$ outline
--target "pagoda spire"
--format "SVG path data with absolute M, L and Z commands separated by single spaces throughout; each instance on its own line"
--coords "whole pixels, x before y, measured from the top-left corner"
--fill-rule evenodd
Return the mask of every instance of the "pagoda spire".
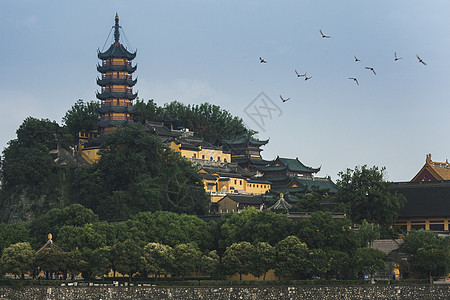
M 115 27 L 114 25 L 115 31 L 114 30 L 115 43 L 117 43 L 118 45 L 119 41 L 120 35 L 119 28 L 120 30 L 121 26 L 119 26 L 119 18 L 118 13 L 116 13 L 115 20 Z

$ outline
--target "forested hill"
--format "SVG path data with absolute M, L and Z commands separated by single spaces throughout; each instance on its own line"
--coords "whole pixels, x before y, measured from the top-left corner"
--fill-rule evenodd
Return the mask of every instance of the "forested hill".
M 107 136 L 100 161 L 96 164 L 90 166 L 77 164 L 75 160 L 67 160 L 62 165 L 55 160 L 54 152 L 58 149 L 67 153 L 71 153 L 79 131 L 88 131 L 96 129 L 99 118 L 98 102 L 84 102 L 80 99 L 66 113 L 62 120 L 62 125 L 47 119 L 26 118 L 16 132 L 17 138 L 9 142 L 2 155 L 0 172 L 2 187 L 0 193 L 0 217 L 2 222 L 15 222 L 32 220 L 53 208 L 62 208 L 75 203 L 81 204 L 93 210 L 102 220 L 121 219 L 128 218 L 140 211 L 151 211 L 166 210 L 180 213 L 203 214 L 207 209 L 207 200 L 200 179 L 191 164 L 180 157 L 178 153 L 164 151 L 159 138 L 145 133 L 143 124 L 147 121 L 160 121 L 164 114 L 173 117 L 176 128 L 187 128 L 193 130 L 195 134 L 214 144 L 218 144 L 221 139 L 229 139 L 247 132 L 242 120 L 217 106 L 206 103 L 194 106 L 173 102 L 160 106 L 156 105 L 153 100 L 148 101 L 138 100 L 135 105 L 138 109 L 134 125 L 122 128 Z

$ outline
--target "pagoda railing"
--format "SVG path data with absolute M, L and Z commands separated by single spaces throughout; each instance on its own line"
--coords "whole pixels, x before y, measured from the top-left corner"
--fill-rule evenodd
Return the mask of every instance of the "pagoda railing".
M 114 75 L 116 76 L 112 75 L 107 75 L 103 74 L 102 77 L 102 79 L 125 79 L 132 80 L 132 75 L 118 75 L 120 76 Z
M 102 116 L 101 118 L 102 122 L 104 120 L 133 120 L 133 118 L 132 117 L 120 116 Z
M 131 62 L 121 62 L 123 63 L 118 62 L 102 61 L 102 66 L 115 65 L 119 66 L 126 65 L 131 66 Z
M 133 106 L 132 102 L 118 101 L 114 100 L 112 101 L 106 102 L 106 100 L 103 100 L 101 104 L 101 107 L 118 106 Z
M 119 88 L 103 87 L 102 87 L 101 91 L 102 93 L 109 92 L 121 92 L 132 93 L 132 88 L 122 88 L 124 87 Z

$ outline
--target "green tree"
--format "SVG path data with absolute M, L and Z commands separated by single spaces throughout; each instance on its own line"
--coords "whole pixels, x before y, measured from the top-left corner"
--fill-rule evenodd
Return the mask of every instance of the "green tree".
M 140 259 L 142 267 L 147 274 L 155 274 L 155 281 L 159 275 L 164 275 L 169 274 L 173 266 L 174 260 L 173 248 L 169 246 L 157 243 L 148 243 L 144 248 Z
M 252 260 L 255 255 L 255 250 L 252 244 L 248 242 L 240 242 L 238 243 L 234 243 L 227 248 L 222 258 L 222 263 L 225 270 L 226 274 L 232 275 L 238 273 L 240 277 L 240 280 L 242 280 L 242 274 L 248 274 L 251 268 L 252 264 Z
M 350 253 L 354 253 L 360 242 L 355 230 L 350 229 L 351 223 L 349 219 L 345 218 L 333 219 L 331 212 L 315 212 L 308 218 L 302 220 L 297 223 L 297 237 L 308 245 L 309 248 L 322 249 L 326 251 L 333 249 Z
M 195 244 L 191 243 L 181 244 L 176 245 L 173 249 L 174 260 L 173 269 L 174 273 L 178 274 L 184 277 L 188 275 L 192 275 L 193 273 L 199 269 L 199 265 L 201 260 L 201 252 Z
M 250 273 L 256 277 L 263 276 L 264 281 L 267 272 L 274 267 L 275 253 L 275 249 L 269 243 L 265 242 L 258 242 L 254 247 L 255 253 L 251 259 L 251 264 Z
M 28 242 L 23 243 L 19 243 L 13 244 L 4 249 L 0 260 L 2 271 L 2 273 L 9 273 L 20 276 L 23 280 L 24 274 L 33 270 L 34 257 L 34 251 Z
M 340 251 L 334 250 L 329 250 L 327 254 L 329 259 L 328 264 L 329 268 L 328 270 L 331 274 L 336 276 L 339 279 L 348 278 L 351 273 L 351 271 L 353 268 L 352 261 L 348 253 Z
M 143 124 L 147 121 L 160 122 L 163 110 L 163 109 L 156 104 L 153 99 L 149 100 L 146 103 L 145 100 L 137 99 L 135 104 L 134 105 L 134 106 L 137 110 L 135 114 L 134 115 L 134 121 Z
M 298 198 L 298 203 L 290 209 L 290 211 L 301 212 L 310 212 L 321 211 L 322 209 L 320 202 L 321 200 L 325 200 L 330 198 L 328 193 L 329 189 L 327 188 L 320 189 L 313 189 L 311 193 L 301 194 L 295 194 Z
M 435 232 L 423 230 L 416 231 L 410 231 L 405 238 L 405 242 L 401 245 L 400 249 L 411 256 L 407 259 L 413 270 L 419 272 L 420 277 L 428 277 L 431 284 L 432 280 L 432 276 L 440 276 L 447 274 L 450 264 L 450 247 L 448 238 L 438 236 Z
M 378 271 L 385 271 L 385 265 L 384 263 L 388 256 L 379 250 L 372 248 L 358 248 L 355 254 L 354 259 L 355 272 L 360 272 L 364 274 L 370 274 L 371 277 L 373 277 L 374 273 Z
M 129 281 L 131 281 L 133 275 L 141 269 L 140 258 L 142 254 L 142 248 L 132 240 L 128 239 L 123 242 L 119 242 L 111 247 L 110 256 L 110 260 L 114 270 L 119 272 L 123 274 L 129 274 Z
M 99 102 L 90 101 L 85 103 L 83 100 L 79 99 L 65 115 L 62 119 L 68 133 L 72 135 L 73 141 L 77 141 L 76 140 L 80 131 L 84 131 L 88 132 L 97 129 L 97 123 L 100 119 L 100 115 L 98 110 L 100 106 Z
M 344 172 L 339 172 L 340 179 L 337 180 L 338 192 L 336 196 L 337 200 L 345 205 L 351 217 L 353 222 L 358 223 L 365 219 L 371 223 L 376 223 L 384 226 L 388 226 L 392 225 L 396 218 L 401 207 L 405 204 L 406 200 L 404 196 L 397 193 L 392 193 L 389 189 L 391 183 L 385 180 L 385 168 L 380 169 L 377 167 L 368 168 L 366 164 L 361 167 L 356 166 L 354 170 L 348 169 Z
M 373 243 L 376 239 L 380 238 L 380 231 L 379 226 L 378 226 L 374 224 L 369 224 L 365 218 L 362 222 L 360 228 L 359 226 L 358 234 L 361 240 L 361 247 L 371 247 Z
M 10 224 L 0 223 L 0 253 L 3 253 L 3 249 L 4 249 L 10 245 L 21 242 L 30 242 L 30 227 L 29 229 L 30 223 L 28 222 L 22 222 Z
M 306 244 L 301 242 L 296 236 L 288 236 L 277 244 L 275 248 L 275 275 L 281 279 L 281 277 L 291 277 L 299 273 L 306 272 L 308 267 L 308 248 Z
M 203 255 L 201 259 L 200 269 L 203 273 L 208 274 L 212 277 L 213 274 L 215 274 L 218 268 L 220 260 L 220 258 L 216 250 L 213 250 L 208 253 L 208 255 Z
M 321 277 L 322 275 L 327 273 L 329 269 L 329 259 L 326 252 L 324 250 L 320 249 L 311 249 L 308 254 L 308 264 L 309 262 L 308 270 L 310 274 L 314 276 Z

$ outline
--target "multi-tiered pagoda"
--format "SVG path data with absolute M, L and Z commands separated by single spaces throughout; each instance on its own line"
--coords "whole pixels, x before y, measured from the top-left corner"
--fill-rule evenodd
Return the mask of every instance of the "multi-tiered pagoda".
M 101 78 L 97 78 L 97 83 L 101 88 L 101 92 L 97 94 L 97 98 L 101 100 L 101 106 L 100 111 L 101 119 L 98 123 L 100 134 L 106 134 L 111 132 L 117 127 L 133 122 L 133 115 L 135 111 L 133 107 L 132 101 L 137 97 L 137 93 L 133 93 L 132 87 L 135 85 L 137 80 L 132 78 L 132 73 L 136 71 L 137 66 L 132 66 L 132 61 L 136 56 L 136 52 L 131 53 L 120 43 L 119 20 L 117 13 L 115 17 L 114 36 L 115 42 L 104 52 L 98 52 L 98 58 L 102 60 L 101 64 L 97 64 L 97 70 L 102 74 Z

